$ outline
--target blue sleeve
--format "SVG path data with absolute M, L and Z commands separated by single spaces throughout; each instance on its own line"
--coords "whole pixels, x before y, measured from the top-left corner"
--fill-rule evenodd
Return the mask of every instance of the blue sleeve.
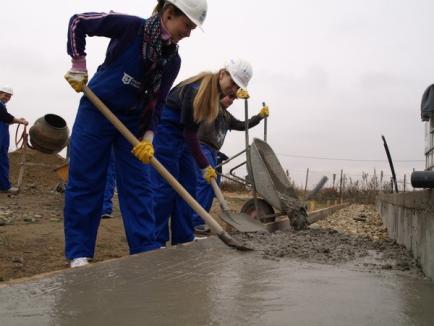
M 10 114 L 8 112 L 5 105 L 1 102 L 0 103 L 0 121 L 6 123 L 10 124 L 13 122 L 14 118 L 15 117 Z
M 137 29 L 145 19 L 139 17 L 116 13 L 112 12 L 108 13 L 98 13 L 92 12 L 90 13 L 77 14 L 71 17 L 69 24 L 68 31 L 67 52 L 71 57 L 85 56 L 86 36 L 102 36 L 110 38 L 121 38 L 125 35 L 136 33 Z
M 158 96 L 155 107 L 152 111 L 152 116 L 151 123 L 147 129 L 155 131 L 159 122 L 160 118 L 161 111 L 166 103 L 166 99 L 169 92 L 174 82 L 178 75 L 180 69 L 181 63 L 181 57 L 177 54 L 173 58 L 173 59 L 168 62 L 164 69 L 160 88 Z

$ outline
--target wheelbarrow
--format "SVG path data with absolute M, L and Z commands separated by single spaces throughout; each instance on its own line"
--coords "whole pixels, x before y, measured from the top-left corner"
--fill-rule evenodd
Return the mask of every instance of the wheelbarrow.
M 252 188 L 253 198 L 249 200 L 242 206 L 241 211 L 242 214 L 234 216 L 236 223 L 231 219 L 226 219 L 225 216 L 221 216 L 224 221 L 243 233 L 243 228 L 238 226 L 248 223 L 253 219 L 259 221 L 264 224 L 265 228 L 269 231 L 293 229 L 298 230 L 305 228 L 309 223 L 307 208 L 305 201 L 313 198 L 324 185 L 327 181 L 327 177 L 323 177 L 314 189 L 302 200 L 297 197 L 295 191 L 277 157 L 270 146 L 266 141 L 267 137 L 267 117 L 264 122 L 264 140 L 255 138 L 250 146 L 247 122 L 245 131 L 246 141 L 246 149 L 240 152 L 220 164 L 223 165 L 246 152 L 246 161 L 236 166 L 230 170 L 230 175 L 220 174 L 224 177 Z M 247 171 L 248 175 L 244 178 L 237 176 L 234 171 L 244 165 L 247 165 Z M 248 121 L 248 103 L 245 99 L 245 120 Z

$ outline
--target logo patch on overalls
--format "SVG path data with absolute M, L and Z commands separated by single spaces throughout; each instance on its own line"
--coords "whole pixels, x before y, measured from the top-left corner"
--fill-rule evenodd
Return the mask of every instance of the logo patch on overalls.
M 137 81 L 131 76 L 126 73 L 123 74 L 122 80 L 123 84 L 127 85 L 131 85 L 131 86 L 139 89 L 141 87 L 141 83 L 138 81 Z

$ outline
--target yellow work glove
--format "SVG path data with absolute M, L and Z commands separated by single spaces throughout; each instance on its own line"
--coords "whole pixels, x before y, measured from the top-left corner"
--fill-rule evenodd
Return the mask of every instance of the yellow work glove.
M 237 98 L 242 99 L 248 99 L 250 97 L 248 91 L 246 90 L 244 90 L 240 88 L 238 89 L 236 94 Z
M 69 70 L 65 75 L 64 77 L 71 86 L 76 92 L 81 92 L 83 91 L 83 87 L 87 84 L 88 78 L 88 76 L 87 71 L 79 71 Z
M 149 164 L 151 159 L 154 157 L 154 149 L 152 143 L 146 140 L 142 140 L 140 143 L 135 146 L 134 147 L 131 152 L 141 161 L 146 164 Z
M 263 118 L 265 118 L 269 116 L 269 110 L 268 106 L 263 106 L 259 113 L 259 115 Z
M 210 166 L 206 167 L 207 168 L 202 169 L 202 174 L 204 179 L 209 183 L 211 183 L 211 178 L 217 179 L 217 175 L 215 169 Z

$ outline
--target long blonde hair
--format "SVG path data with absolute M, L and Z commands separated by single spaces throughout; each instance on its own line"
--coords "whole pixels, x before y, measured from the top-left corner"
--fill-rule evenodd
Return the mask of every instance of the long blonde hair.
M 219 77 L 220 71 L 216 73 L 208 72 L 202 72 L 181 82 L 178 87 L 183 87 L 201 80 L 197 94 L 195 96 L 193 103 L 193 117 L 195 122 L 199 123 L 203 122 L 210 123 L 214 121 L 218 115 L 220 107 L 219 98 L 220 98 L 219 83 Z

